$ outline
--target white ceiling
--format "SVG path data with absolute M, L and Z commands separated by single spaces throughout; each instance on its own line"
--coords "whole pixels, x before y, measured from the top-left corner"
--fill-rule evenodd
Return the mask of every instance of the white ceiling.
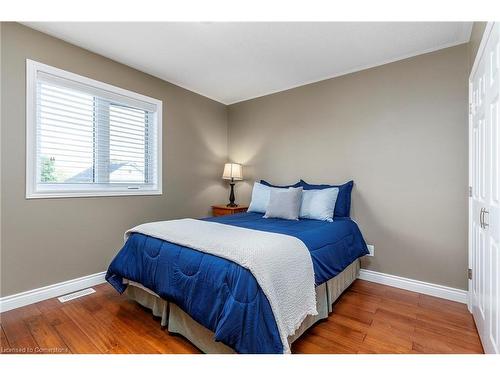
M 379 65 L 466 42 L 470 39 L 472 22 L 404 22 L 398 23 L 351 22 L 217 23 L 201 22 L 177 23 L 167 22 L 157 23 L 107 22 L 103 23 L 89 22 L 80 23 L 58 22 L 26 22 L 28 26 L 140 70 L 225 104 L 230 104 Z

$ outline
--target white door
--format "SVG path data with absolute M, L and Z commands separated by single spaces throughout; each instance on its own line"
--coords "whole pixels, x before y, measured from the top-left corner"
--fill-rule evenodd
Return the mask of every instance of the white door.
M 500 206 L 499 159 L 500 137 L 499 120 L 500 56 L 499 33 L 500 25 L 496 23 L 488 23 L 469 80 L 469 100 L 470 104 L 469 127 L 469 172 L 470 188 L 469 211 L 469 266 L 472 272 L 472 277 L 469 283 L 470 305 L 484 349 L 486 353 L 500 353 L 500 236 Z

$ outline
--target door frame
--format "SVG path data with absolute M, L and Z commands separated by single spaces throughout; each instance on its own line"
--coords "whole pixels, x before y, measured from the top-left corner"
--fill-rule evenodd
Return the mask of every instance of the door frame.
M 474 61 L 468 80 L 468 193 L 467 191 L 468 197 L 468 268 L 472 270 L 472 254 L 471 250 L 472 246 L 472 201 L 469 189 L 474 188 L 472 178 L 472 156 L 471 152 L 472 148 L 472 107 L 472 90 L 471 86 L 472 78 L 477 69 L 487 43 L 490 34 L 495 22 L 488 22 L 483 33 L 481 41 L 475 57 Z M 468 278 L 467 306 L 469 311 L 472 313 L 472 280 Z

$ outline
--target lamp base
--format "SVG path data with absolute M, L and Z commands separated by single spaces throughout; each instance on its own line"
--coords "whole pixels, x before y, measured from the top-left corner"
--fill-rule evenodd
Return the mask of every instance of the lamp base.
M 230 203 L 226 205 L 228 206 L 226 207 L 236 207 L 239 205 L 235 204 L 234 186 L 235 185 L 234 182 L 231 182 L 230 185 L 231 187 L 229 201 L 230 199 Z

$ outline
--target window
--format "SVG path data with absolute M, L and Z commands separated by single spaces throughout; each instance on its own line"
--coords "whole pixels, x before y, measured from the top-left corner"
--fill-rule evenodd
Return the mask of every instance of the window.
M 161 124 L 162 102 L 158 100 L 29 60 L 27 60 L 27 177 L 26 197 L 31 198 L 161 194 Z

